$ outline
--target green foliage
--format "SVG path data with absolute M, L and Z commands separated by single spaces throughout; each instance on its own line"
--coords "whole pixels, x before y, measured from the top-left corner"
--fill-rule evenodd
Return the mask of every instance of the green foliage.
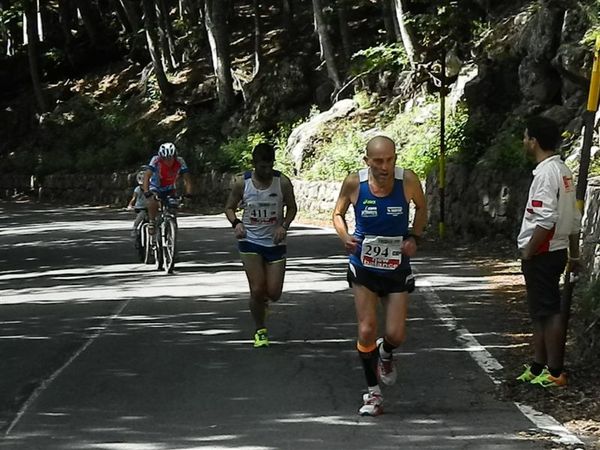
M 12 5 L 8 7 L 4 7 L 0 9 L 0 29 L 6 26 L 13 21 L 21 23 L 21 20 L 23 12 L 23 7 L 22 2 L 18 1 L 14 1 Z
M 272 140 L 276 149 L 276 156 L 275 169 L 289 176 L 294 173 L 294 164 L 290 154 L 285 151 L 288 139 L 296 124 L 286 123 L 281 123 L 273 135 L 270 140 Z
M 36 174 L 41 175 L 57 172 L 62 173 L 105 173 L 124 168 L 135 167 L 147 162 L 155 150 L 156 143 L 164 139 L 165 130 L 151 121 L 139 120 L 139 113 L 132 104 L 123 104 L 117 101 L 100 105 L 93 98 L 85 96 L 76 96 L 71 99 L 56 112 L 48 116 L 43 126 L 41 154 L 37 164 L 34 168 Z
M 589 2 L 580 2 L 579 4 L 589 23 L 590 27 L 586 32 L 580 43 L 591 48 L 595 46 L 596 39 L 600 36 L 600 0 Z
M 596 154 L 595 158 L 592 159 L 590 164 L 589 171 L 589 176 L 591 177 L 596 176 L 600 176 L 600 154 Z
M 427 175 L 437 164 L 440 152 L 440 126 L 439 105 L 436 98 L 431 97 L 428 102 L 421 106 L 399 115 L 385 128 L 386 132 L 396 141 L 398 150 L 398 165 L 412 170 L 423 180 Z M 464 106 L 459 106 L 454 114 L 447 111 L 446 120 L 446 156 L 450 158 L 457 155 L 464 150 L 464 142 L 465 136 L 464 131 L 468 118 L 468 112 Z
M 231 138 L 220 147 L 220 163 L 224 169 L 242 170 L 250 168 L 252 165 L 252 150 L 257 144 L 267 142 L 267 137 L 262 133 L 252 133 L 236 137 Z
M 433 2 L 426 0 L 416 0 L 420 5 L 421 13 L 414 15 L 408 19 L 416 33 L 419 42 L 425 47 L 430 49 L 435 48 L 443 44 L 450 45 L 471 42 L 476 26 L 485 14 L 475 0 L 441 0 Z
M 500 131 L 495 136 L 486 152 L 484 163 L 496 168 L 526 168 L 529 162 L 523 148 L 523 131 L 525 126 L 519 117 L 511 117 L 500 127 Z
M 361 50 L 352 55 L 352 64 L 351 71 L 353 75 L 363 74 L 381 70 L 402 70 L 407 67 L 409 62 L 404 48 L 401 43 L 395 43 L 384 45 L 382 44 Z
M 364 166 L 363 159 L 364 154 L 365 138 L 360 129 L 360 124 L 356 124 L 351 122 L 347 122 L 336 131 L 328 142 L 324 142 L 319 147 L 316 152 L 305 164 L 308 169 L 303 173 L 303 177 L 310 180 L 341 180 L 349 173 L 355 171 Z
M 432 97 L 425 103 L 401 114 L 393 114 L 387 124 L 380 128 L 397 143 L 398 165 L 413 170 L 422 179 L 437 165 L 440 149 L 440 129 L 439 106 L 437 99 Z M 364 133 L 363 123 L 349 120 L 344 122 L 329 136 L 323 138 L 315 152 L 304 164 L 305 169 L 301 175 L 305 178 L 315 180 L 341 180 L 349 173 L 364 167 L 364 149 L 368 138 Z M 453 114 L 448 113 L 446 120 L 446 156 L 451 157 L 463 151 L 465 136 L 465 128 L 468 118 L 468 112 L 464 106 L 459 106 Z
M 280 124 L 278 128 L 275 132 L 270 134 L 260 133 L 251 133 L 231 138 L 220 146 L 216 161 L 220 169 L 226 171 L 238 171 L 252 168 L 252 151 L 257 144 L 269 142 L 273 144 L 276 150 L 276 159 L 274 168 L 288 174 L 293 173 L 293 163 L 289 155 L 286 154 L 285 150 L 287 139 L 293 128 L 293 124 Z

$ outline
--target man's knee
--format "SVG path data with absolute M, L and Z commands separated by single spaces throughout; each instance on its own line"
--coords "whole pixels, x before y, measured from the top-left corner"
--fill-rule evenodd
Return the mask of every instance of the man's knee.
M 265 287 L 263 286 L 250 286 L 250 293 L 253 300 L 264 301 L 267 296 L 267 291 Z
M 282 289 L 281 287 L 277 287 L 275 288 L 269 288 L 266 293 L 266 295 L 270 301 L 276 302 L 277 301 L 281 298 L 282 293 Z
M 376 321 L 372 320 L 362 320 L 359 324 L 358 328 L 359 336 L 359 340 L 364 343 L 370 343 L 375 341 L 376 337 L 377 330 L 377 326 Z
M 404 342 L 406 338 L 406 331 L 403 327 L 402 329 L 393 331 L 392 333 L 386 333 L 385 338 L 392 346 L 397 347 L 404 343 Z

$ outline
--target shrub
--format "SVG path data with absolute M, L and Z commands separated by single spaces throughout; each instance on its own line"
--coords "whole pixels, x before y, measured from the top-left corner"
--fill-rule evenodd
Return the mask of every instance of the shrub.
M 359 124 L 348 122 L 340 127 L 332 136 L 330 141 L 322 143 L 311 158 L 305 164 L 308 168 L 303 174 L 304 177 L 311 180 L 343 180 L 348 173 L 355 171 L 364 166 L 363 160 L 364 152 L 365 138 L 359 128 Z
M 225 170 L 242 170 L 252 167 L 252 150 L 257 144 L 267 142 L 267 137 L 262 133 L 254 133 L 231 138 L 225 143 L 221 145 L 218 160 L 221 166 Z
M 392 43 L 394 44 L 379 45 L 361 50 L 352 55 L 352 64 L 351 71 L 353 75 L 363 74 L 381 70 L 402 70 L 408 66 L 408 59 L 405 50 L 401 43 Z
M 398 152 L 398 165 L 413 170 L 421 179 L 425 179 L 427 175 L 437 164 L 440 152 L 440 125 L 439 108 L 437 99 L 430 97 L 426 103 L 407 112 L 397 115 L 385 129 L 388 134 L 396 141 Z M 448 158 L 454 157 L 464 150 L 464 144 L 465 136 L 464 132 L 468 117 L 466 107 L 459 105 L 455 113 L 446 115 L 446 154 Z

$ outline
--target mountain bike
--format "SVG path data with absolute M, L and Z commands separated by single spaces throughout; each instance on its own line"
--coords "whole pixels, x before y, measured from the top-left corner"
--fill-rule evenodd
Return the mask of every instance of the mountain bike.
M 137 254 L 139 261 L 145 264 L 150 264 L 152 261 L 153 255 L 150 236 L 148 229 L 148 218 L 147 211 L 141 222 L 136 226 L 135 233 L 135 246 Z M 140 210 L 136 210 L 137 213 Z
M 180 204 L 181 197 L 167 197 L 166 202 L 159 198 L 160 204 L 159 213 L 157 217 L 154 237 L 152 246 L 155 264 L 157 270 L 163 270 L 168 274 L 173 272 L 176 254 L 176 242 L 178 229 L 176 217 L 176 211 Z

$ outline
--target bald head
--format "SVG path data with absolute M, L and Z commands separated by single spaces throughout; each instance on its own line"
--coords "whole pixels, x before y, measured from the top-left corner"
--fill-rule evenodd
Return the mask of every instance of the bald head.
M 395 154 L 395 145 L 394 141 L 390 138 L 386 136 L 377 136 L 372 138 L 367 142 L 366 149 L 366 153 L 367 157 L 372 156 L 372 153 L 383 150 L 392 150 Z

